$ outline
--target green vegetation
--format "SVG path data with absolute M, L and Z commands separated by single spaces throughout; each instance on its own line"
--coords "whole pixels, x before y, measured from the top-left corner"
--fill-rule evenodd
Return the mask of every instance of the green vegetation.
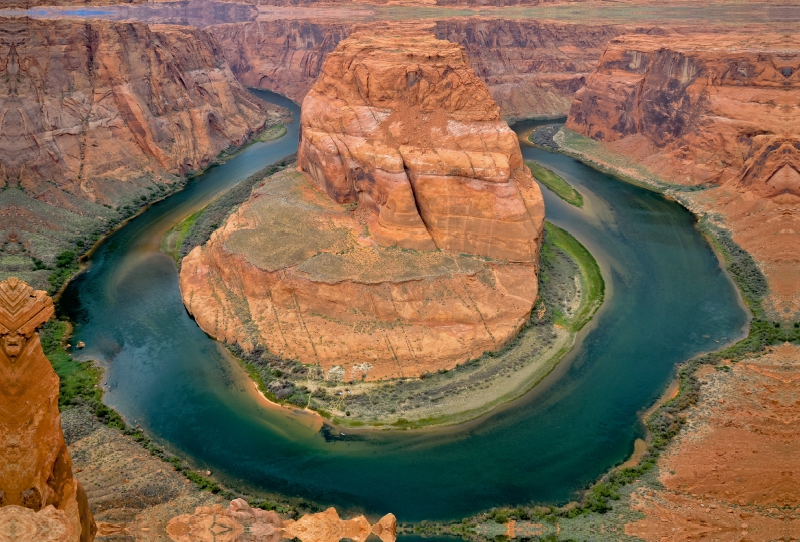
M 565 230 L 547 221 L 545 226 L 548 243 L 543 244 L 541 255 L 541 260 L 546 261 L 552 258 L 552 247 L 557 247 L 567 253 L 573 259 L 580 269 L 580 277 L 583 290 L 580 307 L 576 313 L 569 319 L 564 319 L 562 315 L 556 322 L 574 332 L 576 332 L 583 328 L 591 319 L 602 304 L 605 291 L 605 284 L 597 261 L 581 243 Z
M 548 223 L 544 235 L 539 276 L 539 298 L 529 320 L 518 335 L 497 351 L 487 352 L 452 369 L 425 374 L 418 379 L 401 379 L 367 385 L 351 380 L 333 381 L 325 379 L 319 367 L 306 365 L 274 355 L 261 344 L 248 353 L 236 345 L 228 346 L 264 395 L 274 402 L 312 408 L 338 426 L 355 427 L 365 426 L 406 430 L 462 422 L 480 416 L 494 407 L 522 395 L 544 378 L 573 346 L 575 333 L 585 325 L 602 304 L 605 286 L 597 263 L 588 251 L 566 231 Z M 479 272 L 477 280 L 490 280 Z
M 735 243 L 727 232 L 705 221 L 701 221 L 699 227 L 722 257 L 726 269 L 732 277 L 753 317 L 747 337 L 721 350 L 700 355 L 686 362 L 678 369 L 679 393 L 648 417 L 645 421 L 652 435 L 652 442 L 637 466 L 621 469 L 615 469 L 607 473 L 585 493 L 581 503 L 560 507 L 501 508 L 463 521 L 474 525 L 497 518 L 522 519 L 526 517 L 550 524 L 565 518 L 575 519 L 587 514 L 605 514 L 615 508 L 613 503 L 629 493 L 633 482 L 652 476 L 661 454 L 686 422 L 685 411 L 700 400 L 701 385 L 696 375 L 699 368 L 708 365 L 727 372 L 731 369 L 723 363 L 735 363 L 763 352 L 767 347 L 789 342 L 800 342 L 800 321 L 790 325 L 768 321 L 761 303 L 768 292 L 767 282 L 751 255 Z M 439 524 L 437 530 L 459 534 L 451 526 Z
M 220 152 L 212 165 L 218 165 L 237 155 L 250 146 L 258 142 L 266 142 L 276 140 L 284 136 L 288 132 L 284 124 L 272 126 L 266 128 L 261 132 L 253 137 L 243 145 L 240 146 L 232 145 Z
M 573 187 L 557 174 L 533 161 L 526 161 L 525 163 L 528 167 L 536 180 L 542 183 L 550 190 L 563 200 L 572 205 L 578 207 L 582 207 L 584 203 L 582 195 Z
M 153 455 L 168 463 L 196 485 L 197 489 L 221 495 L 230 500 L 241 496 L 185 465 L 181 458 L 171 454 L 146 436 L 139 427 L 130 427 L 115 410 L 102 403 L 103 391 L 100 385 L 104 371 L 91 361 L 82 361 L 74 359 L 66 350 L 66 343 L 71 327 L 67 321 L 51 320 L 43 326 L 39 333 L 43 350 L 60 379 L 59 402 L 59 410 L 84 406 L 105 425 L 118 430 L 139 444 Z M 318 506 L 302 501 L 293 504 L 287 501 L 279 503 L 249 497 L 251 506 L 296 516 L 300 507 L 316 511 Z
M 238 206 L 249 198 L 256 184 L 262 181 L 267 177 L 284 169 L 296 160 L 296 155 L 291 155 L 263 169 L 234 186 L 202 210 L 195 213 L 171 229 L 162 241 L 162 250 L 172 255 L 178 261 L 184 257 L 194 248 L 206 242 L 214 231 L 223 223 Z
M 120 415 L 102 403 L 103 392 L 99 385 L 102 377 L 103 371 L 92 363 L 75 360 L 64 348 L 65 342 L 70 326 L 69 322 L 51 320 L 41 328 L 40 337 L 43 350 L 60 379 L 59 400 L 59 408 L 63 409 L 72 406 L 85 405 L 102 422 L 110 427 L 124 430 L 126 426 Z
M 173 257 L 178 264 L 182 257 L 180 251 L 183 242 L 189 234 L 192 228 L 199 218 L 205 211 L 207 207 L 204 207 L 178 223 L 165 234 L 161 243 L 161 251 Z

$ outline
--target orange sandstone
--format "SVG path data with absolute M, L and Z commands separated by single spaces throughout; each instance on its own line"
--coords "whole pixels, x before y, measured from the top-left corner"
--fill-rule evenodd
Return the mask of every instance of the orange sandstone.
M 611 150 L 627 155 L 670 182 L 685 185 L 702 185 L 710 189 L 686 195 L 703 212 L 720 215 L 735 240 L 760 262 L 772 290 L 766 307 L 774 317 L 793 322 L 800 314 L 800 258 L 797 251 L 800 214 L 800 44 L 795 37 L 765 34 L 696 35 L 671 37 L 626 36 L 612 40 L 585 87 L 577 92 L 566 128 L 605 142 Z
M 251 351 L 261 347 L 282 357 L 320 366 L 328 379 L 343 380 L 406 377 L 446 368 L 507 343 L 529 317 L 537 292 L 538 253 L 544 218 L 542 195 L 522 161 L 516 137 L 502 119 L 484 84 L 471 72 L 461 47 L 423 34 L 401 34 L 382 38 L 356 33 L 327 58 L 323 74 L 304 102 L 298 163 L 306 174 L 285 171 L 264 182 L 208 241 L 183 259 L 180 289 L 187 308 L 208 334 Z
M 371 533 L 378 534 L 383 542 L 395 542 L 396 520 L 393 514 L 388 514 L 382 518 L 373 527 L 363 515 L 347 520 L 341 519 L 333 507 L 319 513 L 309 514 L 295 520 L 283 520 L 273 511 L 266 511 L 252 508 L 242 499 L 235 499 L 226 510 L 220 505 L 208 507 L 198 507 L 194 513 L 175 517 L 169 523 L 166 530 L 171 540 L 178 542 L 245 542 L 249 541 L 270 542 L 278 542 L 284 540 L 298 539 L 302 542 L 338 542 L 343 539 L 364 542 Z
M 44 291 L 36 291 L 23 282 L 11 278 L 0 283 L 0 521 L 3 533 L 11 538 L 70 541 L 74 540 L 91 541 L 96 530 L 84 491 L 73 477 L 71 461 L 61 429 L 61 418 L 58 409 L 59 380 L 42 349 L 36 330 L 53 316 L 53 302 Z
M 376 243 L 428 251 L 435 248 L 521 262 L 536 261 L 544 205 L 523 163 L 515 135 L 500 117 L 500 112 L 484 84 L 474 75 L 462 47 L 429 35 L 412 34 L 379 37 L 362 32 L 347 38 L 326 60 L 323 72 L 303 102 L 302 129 L 297 162 L 319 188 L 340 204 L 356 202 L 370 215 L 365 219 Z M 520 192 L 530 190 L 527 200 Z

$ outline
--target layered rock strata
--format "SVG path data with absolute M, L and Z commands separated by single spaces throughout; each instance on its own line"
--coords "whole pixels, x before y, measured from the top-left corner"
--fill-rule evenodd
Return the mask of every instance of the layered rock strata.
M 800 44 L 794 37 L 763 35 L 700 35 L 663 38 L 627 36 L 612 40 L 585 87 L 576 94 L 566 128 L 607 143 L 608 149 L 628 156 L 670 182 L 711 188 L 688 196 L 707 212 L 721 215 L 734 234 L 734 239 L 762 264 L 772 291 L 770 306 L 774 314 L 789 321 L 800 313 L 800 275 L 797 220 L 800 213 Z
M 71 460 L 62 434 L 60 413 L 58 409 L 59 379 L 42 349 L 37 330 L 54 315 L 53 302 L 43 291 L 35 291 L 25 283 L 13 278 L 0 282 L 0 409 L 0 524 L 11 539 L 28 540 L 92 541 L 96 530 L 85 493 L 73 476 Z
M 439 37 L 462 45 L 476 74 L 483 79 L 505 118 L 555 117 L 567 115 L 575 91 L 583 86 L 585 78 L 591 71 L 609 40 L 624 33 L 654 31 L 619 25 L 592 25 L 506 19 L 471 18 L 406 22 L 401 25 L 425 29 Z M 360 27 L 337 20 L 317 19 L 282 19 L 218 25 L 207 28 L 220 42 L 231 69 L 244 84 L 253 87 L 269 89 L 301 102 L 320 73 L 325 57 L 348 35 Z
M 298 164 L 317 187 L 339 204 L 359 203 L 373 239 L 380 245 L 425 250 L 438 249 L 520 262 L 536 261 L 543 210 L 540 196 L 522 159 L 514 134 L 506 125 L 486 86 L 477 81 L 461 46 L 426 35 L 380 38 L 361 32 L 344 41 L 326 60 L 324 71 L 303 102 Z M 521 197 L 521 190 L 529 190 L 528 198 Z
M 360 33 L 344 41 L 326 61 L 324 72 L 304 102 L 298 163 L 303 172 L 281 172 L 262 184 L 204 246 L 195 248 L 182 262 L 181 287 L 184 302 L 201 327 L 215 337 L 252 351 L 261 347 L 284 358 L 319 365 L 328 379 L 343 380 L 414 376 L 445 368 L 507 343 L 529 317 L 537 292 L 538 253 L 544 218 L 542 195 L 522 161 L 516 137 L 503 121 L 484 84 L 473 73 L 461 48 L 428 35 L 398 35 L 382 38 Z
M 60 249 L 113 217 L 122 205 L 139 204 L 142 198 L 150 198 L 158 186 L 177 183 L 177 176 L 206 167 L 223 149 L 241 144 L 267 123 L 281 119 L 281 111 L 252 96 L 234 78 L 214 40 L 205 32 L 182 27 L 98 22 L 85 23 L 7 19 L 0 24 L 0 126 L 0 176 L 3 243 L 11 243 L 19 256 L 37 258 L 50 266 Z

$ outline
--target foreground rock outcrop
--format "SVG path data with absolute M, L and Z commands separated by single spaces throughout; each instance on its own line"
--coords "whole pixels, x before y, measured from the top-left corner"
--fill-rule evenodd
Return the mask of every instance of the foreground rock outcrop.
M 50 319 L 54 312 L 52 299 L 15 278 L 0 282 L 0 410 L 0 524 L 3 534 L 14 540 L 92 541 L 96 530 L 85 492 L 73 476 L 71 460 L 62 434 L 60 413 L 58 409 L 59 379 L 42 349 L 37 329 Z
M 484 84 L 474 75 L 460 46 L 418 33 L 380 37 L 360 33 L 343 42 L 326 60 L 324 72 L 304 102 L 298 164 L 303 173 L 283 171 L 264 182 L 204 246 L 195 248 L 182 262 L 181 287 L 184 303 L 202 328 L 218 339 L 241 345 L 249 353 L 262 348 L 281 357 L 319 366 L 331 380 L 374 379 L 417 375 L 446 368 L 506 344 L 527 320 L 537 294 L 538 255 L 544 219 L 542 193 L 523 164 L 515 134 L 504 123 Z
M 684 185 L 699 185 L 709 189 L 687 195 L 702 212 L 721 215 L 737 242 L 761 263 L 770 285 L 769 309 L 776 317 L 790 321 L 800 315 L 800 270 L 798 253 L 800 200 L 800 43 L 796 38 L 766 34 L 750 35 L 730 34 L 667 37 L 627 36 L 612 40 L 586 86 L 577 93 L 566 128 L 606 143 L 609 150 L 627 156 L 669 182 Z
M 6 272 L 29 270 L 11 268 L 14 261 L 37 259 L 52 266 L 58 253 L 118 216 L 124 206 L 136 206 L 179 180 L 177 176 L 205 167 L 225 149 L 243 143 L 259 129 L 282 118 L 282 111 L 254 97 L 235 80 L 214 40 L 205 32 L 185 27 L 96 22 L 38 21 L 27 19 L 5 19 L 0 22 L 0 126 L 0 236 L 14 257 L 0 263 Z
M 382 542 L 396 542 L 396 517 L 392 514 L 388 514 L 382 518 L 373 526 L 363 515 L 343 521 L 333 507 L 322 512 L 304 515 L 297 520 L 283 519 L 275 512 L 251 508 L 244 499 L 235 499 L 226 510 L 220 505 L 209 507 L 198 507 L 193 514 L 182 515 L 172 519 L 167 526 L 167 533 L 174 542 L 182 542 L 219 541 L 221 534 L 227 542 L 278 542 L 283 539 L 298 539 L 302 542 L 338 542 L 343 539 L 364 542 L 370 534 L 374 534 L 380 538 Z

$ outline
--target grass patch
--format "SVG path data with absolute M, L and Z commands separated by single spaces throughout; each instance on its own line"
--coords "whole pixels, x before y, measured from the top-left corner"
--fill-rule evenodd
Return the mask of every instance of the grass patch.
M 249 198 L 256 184 L 266 178 L 284 169 L 296 160 L 296 154 L 292 154 L 250 176 L 230 189 L 203 209 L 177 225 L 167 233 L 162 241 L 162 251 L 166 247 L 168 252 L 178 261 L 184 257 L 194 248 L 205 243 L 211 235 L 230 215 L 238 206 Z M 179 244 L 174 244 L 179 235 L 181 238 Z M 176 229 L 185 227 L 185 232 L 180 232 Z M 186 222 L 193 218 L 192 222 Z
M 557 174 L 533 161 L 526 161 L 525 163 L 528 167 L 536 180 L 542 183 L 551 191 L 563 200 L 572 205 L 578 207 L 582 207 L 584 203 L 583 196 L 573 187 Z
M 602 304 L 604 299 L 605 285 L 599 266 L 589 251 L 575 238 L 565 230 L 547 221 L 545 227 L 549 243 L 563 250 L 576 262 L 580 269 L 580 275 L 583 291 L 580 307 L 574 316 L 567 321 L 560 322 L 566 327 L 575 333 L 587 324 Z M 547 258 L 548 245 L 544 243 L 542 251 L 542 258 Z
M 181 259 L 180 248 L 194 225 L 208 207 L 204 207 L 178 223 L 166 233 L 162 239 L 161 246 L 161 251 L 173 257 L 177 264 Z

